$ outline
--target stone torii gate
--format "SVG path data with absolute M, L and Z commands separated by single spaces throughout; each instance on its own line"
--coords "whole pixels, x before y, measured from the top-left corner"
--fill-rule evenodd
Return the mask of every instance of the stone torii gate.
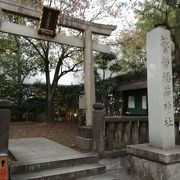
M 95 51 L 109 53 L 111 49 L 105 45 L 99 44 L 95 41 L 92 40 L 92 35 L 95 34 L 109 36 L 112 32 L 112 31 L 116 29 L 116 26 L 106 25 L 89 22 L 85 21 L 62 14 L 60 20 L 59 26 L 67 27 L 73 29 L 79 30 L 79 31 L 83 32 L 83 38 L 79 38 L 74 36 L 67 36 L 63 34 L 58 34 L 54 37 L 45 36 L 43 35 L 39 35 L 36 29 L 22 25 L 11 23 L 2 19 L 2 16 L 0 16 L 0 31 L 3 32 L 23 36 L 32 38 L 37 39 L 64 44 L 81 48 L 84 48 L 84 67 L 85 79 L 84 81 L 85 85 L 86 119 L 86 126 L 92 126 L 93 110 L 93 105 L 95 102 L 95 82 L 94 84 L 93 50 Z M 41 14 L 42 13 L 40 10 L 17 3 L 16 0 L 0 0 L 0 7 L 1 11 L 29 18 L 36 20 L 40 20 Z

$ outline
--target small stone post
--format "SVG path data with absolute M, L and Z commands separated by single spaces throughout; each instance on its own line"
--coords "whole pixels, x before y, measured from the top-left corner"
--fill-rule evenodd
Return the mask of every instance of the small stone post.
M 9 124 L 11 116 L 10 105 L 9 101 L 5 100 L 0 100 L 0 153 L 8 153 L 8 149 L 9 135 Z
M 101 151 L 102 153 L 105 149 L 105 116 L 104 105 L 101 103 L 97 103 L 93 105 L 94 110 L 93 115 L 93 126 L 92 130 L 93 134 L 93 150 L 100 153 Z

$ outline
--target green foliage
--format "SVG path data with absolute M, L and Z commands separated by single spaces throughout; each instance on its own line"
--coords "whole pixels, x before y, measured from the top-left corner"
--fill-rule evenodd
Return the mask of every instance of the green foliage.
M 137 26 L 145 31 L 143 32 L 145 33 L 149 31 L 153 28 L 158 26 L 162 26 L 170 30 L 171 32 L 173 42 L 175 43 L 175 39 L 174 39 L 176 31 L 175 33 L 175 31 L 177 23 L 177 19 L 176 18 L 178 9 L 176 7 L 169 5 L 172 3 L 168 3 L 168 0 L 162 0 L 158 1 L 153 0 L 149 1 L 145 1 L 144 3 L 140 3 L 139 8 L 135 9 L 136 15 L 137 13 L 138 21 Z
M 109 53 L 98 53 L 95 57 L 95 63 L 99 66 L 97 67 L 104 70 L 108 68 L 108 63 L 111 62 L 111 61 L 116 59 L 116 55 L 113 53 L 107 54 Z
M 63 114 L 69 112 L 77 112 L 78 108 L 79 108 L 78 104 L 79 100 L 79 96 L 83 90 L 83 86 L 81 85 L 71 85 L 67 86 L 58 86 L 55 93 L 55 102 L 54 100 L 55 106 L 55 110 L 56 114 L 58 112 Z
M 46 103 L 45 99 L 37 97 L 31 97 L 33 98 L 29 98 L 22 103 L 23 111 L 25 112 L 37 114 L 40 113 L 45 112 L 45 107 Z
M 20 88 L 17 84 L 13 84 L 9 81 L 1 82 L 2 85 L 0 89 L 0 99 L 9 99 L 14 105 L 12 109 L 14 115 L 16 113 L 16 119 L 18 114 L 20 118 L 23 114 L 28 113 L 32 116 L 31 120 L 36 120 L 35 116 L 39 113 L 45 112 L 45 105 L 46 103 L 45 98 L 46 88 L 45 84 L 41 84 L 37 83 L 33 84 L 25 84 L 20 86 Z M 109 79 L 103 80 L 96 82 L 96 98 L 97 102 L 101 102 L 104 103 L 107 116 L 108 115 L 121 115 L 123 103 L 122 98 L 122 94 L 118 90 L 119 84 L 123 82 L 132 81 L 143 79 L 146 79 L 146 72 L 129 72 L 129 73 Z M 58 86 L 55 95 L 54 102 L 55 110 L 55 114 L 61 117 L 65 117 L 68 113 L 69 114 L 79 113 L 78 101 L 79 103 L 79 95 L 83 93 L 84 88 L 83 85 L 71 85 L 69 86 Z M 175 111 L 177 116 L 180 112 L 179 105 L 179 99 L 180 94 L 178 89 L 175 89 Z M 22 98 L 22 103 L 18 104 L 18 98 L 19 94 Z M 174 87 L 177 88 L 179 87 Z
M 19 117 L 22 117 L 23 114 L 27 112 L 28 113 L 38 114 L 46 111 L 46 86 L 47 85 L 38 83 L 30 84 L 22 84 L 20 85 L 11 81 L 8 81 L 3 79 L 1 82 L 0 93 L 0 99 L 8 99 L 13 105 L 12 110 L 14 115 L 18 113 Z M 79 85 L 75 86 L 58 86 L 55 95 L 54 106 L 55 104 L 55 113 L 58 114 L 65 114 L 69 112 L 77 112 L 78 108 L 79 95 L 83 90 L 83 86 Z
M 4 73 L 8 78 L 9 79 L 14 81 L 15 82 L 20 84 L 24 82 L 24 81 L 27 77 L 36 75 L 38 68 L 38 63 L 39 57 L 38 57 L 36 52 L 35 51 L 24 38 L 21 38 L 17 36 L 4 34 L 0 33 L 0 50 L 1 54 L 0 55 L 0 67 L 3 68 Z
M 122 33 L 118 41 L 120 47 L 122 68 L 124 72 L 128 72 L 133 71 L 137 72 L 146 70 L 146 35 L 149 31 L 158 26 L 162 26 L 169 29 L 171 31 L 172 39 L 174 43 L 173 54 L 173 59 L 176 59 L 176 67 L 180 59 L 180 48 L 178 49 L 180 46 L 180 25 L 178 28 L 178 24 L 180 21 L 178 17 L 178 13 L 180 10 L 179 5 L 177 0 L 172 1 L 166 0 L 159 0 L 161 1 L 151 0 L 140 1 L 136 0 L 138 1 L 134 1 L 132 8 L 133 8 L 136 15 L 137 21 L 136 26 L 132 29 L 127 30 Z
M 113 74 L 114 73 L 115 73 L 121 70 L 121 66 L 119 62 L 115 53 L 97 53 L 95 56 L 95 75 L 97 78 L 97 80 L 101 80 L 101 76 L 99 72 L 98 71 L 98 70 L 102 70 L 103 74 L 102 76 L 102 80 L 105 80 L 106 76 L 106 71 L 109 71 L 110 72 L 110 76 L 109 77 L 111 78 Z
M 105 106 L 106 114 L 109 115 L 120 115 L 122 111 L 122 103 L 121 94 L 118 93 L 117 90 L 118 85 L 116 79 L 113 78 L 111 79 L 102 80 L 96 83 L 96 98 L 97 102 L 100 102 L 104 104 Z
M 126 31 L 122 33 L 118 41 L 120 52 L 120 57 L 121 69 L 126 73 L 135 72 L 139 73 L 138 72 L 146 71 L 146 63 L 145 44 L 145 34 L 142 30 L 137 28 L 137 29 Z
M 162 26 L 170 30 L 171 31 L 172 41 L 173 41 L 175 46 L 174 50 L 176 50 L 177 49 L 176 44 L 180 44 L 180 35 L 179 30 L 180 32 L 179 20 L 180 16 L 178 16 L 178 14 L 180 11 L 180 2 L 179 4 L 177 0 L 172 1 L 166 0 L 162 0 L 158 1 L 154 0 L 146 0 L 146 1 L 138 3 L 137 7 L 136 5 L 135 8 L 135 12 L 137 16 L 138 20 L 137 24 L 137 28 L 141 30 L 141 36 L 145 37 L 146 33 L 152 29 L 153 28 L 158 26 Z

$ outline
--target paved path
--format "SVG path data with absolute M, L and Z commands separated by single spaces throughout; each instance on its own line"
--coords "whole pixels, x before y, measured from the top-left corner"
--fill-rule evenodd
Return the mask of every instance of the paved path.
M 85 157 L 86 155 L 84 154 L 62 145 L 45 138 L 27 138 L 23 139 L 10 139 L 9 144 L 9 149 L 14 156 L 18 160 L 15 162 L 14 163 L 19 165 L 22 164 L 38 163 L 43 162 L 58 160 L 61 160 L 73 158 Z

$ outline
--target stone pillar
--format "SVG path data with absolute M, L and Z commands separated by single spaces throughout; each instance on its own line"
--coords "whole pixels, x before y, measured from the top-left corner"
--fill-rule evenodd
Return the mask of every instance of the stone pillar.
M 85 99 L 86 107 L 85 105 L 86 111 L 86 125 L 88 126 L 92 126 L 93 112 L 93 105 L 95 102 L 95 91 L 94 74 L 94 65 L 93 54 L 92 37 L 92 33 L 90 29 L 86 29 L 84 33 L 84 69 L 84 74 L 85 94 Z
M 93 105 L 94 110 L 93 115 L 93 124 L 92 128 L 93 138 L 93 150 L 100 153 L 104 151 L 105 149 L 105 116 L 104 105 L 101 103 L 97 103 Z
M 149 140 L 151 145 L 155 147 L 160 147 L 158 148 L 166 149 L 175 147 L 175 140 L 174 117 L 173 99 L 172 72 L 171 48 L 170 31 L 159 27 L 158 27 L 147 34 L 147 63 L 148 85 L 148 97 L 149 129 Z
M 0 100 L 0 153 L 8 153 L 8 149 L 9 135 L 9 124 L 11 116 L 11 113 L 9 109 L 10 107 L 10 103 L 8 101 L 4 100 Z
M 158 27 L 147 34 L 147 60 L 148 82 L 148 97 L 149 119 L 149 134 L 150 144 L 143 144 L 128 146 L 126 150 L 128 154 L 129 169 L 131 174 L 141 180 L 180 180 L 180 174 L 179 170 L 180 166 L 180 146 L 175 145 L 175 132 L 174 123 L 173 100 L 172 75 L 171 46 L 170 35 L 170 31 L 162 28 Z

